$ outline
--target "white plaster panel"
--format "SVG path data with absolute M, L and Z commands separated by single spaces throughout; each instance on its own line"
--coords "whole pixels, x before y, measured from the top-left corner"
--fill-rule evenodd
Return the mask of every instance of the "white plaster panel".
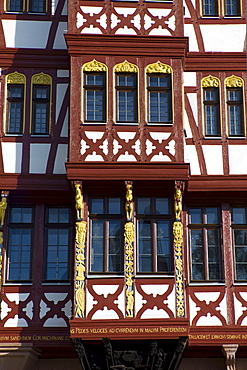
M 229 173 L 232 174 L 247 174 L 247 161 L 245 160 L 247 157 L 247 146 L 245 145 L 230 145 L 228 146 L 229 156 Z
M 223 175 L 223 161 L 222 146 L 220 145 L 203 145 L 202 147 L 206 164 L 207 171 L 208 175 Z
M 153 132 L 150 132 L 150 136 L 155 140 L 158 140 L 159 143 L 163 143 L 161 142 L 165 140 L 168 139 L 171 134 L 171 133 L 154 132 Z
M 131 140 L 135 137 L 136 133 L 134 132 L 118 132 L 118 135 L 120 139 L 125 140 L 125 142 L 129 142 L 129 140 Z
M 167 300 L 163 302 L 167 304 L 169 309 L 173 312 L 173 313 L 175 317 L 176 311 L 176 300 L 175 285 L 172 291 L 168 296 Z
M 169 316 L 166 311 L 162 309 L 158 309 L 155 305 L 153 309 L 149 309 L 145 310 L 141 316 L 141 319 L 146 319 L 161 318 L 169 318 Z
M 99 147 L 103 152 L 106 156 L 108 153 L 108 140 L 107 139 L 105 140 L 104 141 Z
M 68 107 L 66 113 L 64 120 L 61 132 L 61 137 L 68 137 Z
M 18 315 L 15 315 L 14 318 L 10 318 L 5 322 L 4 327 L 28 327 L 28 324 L 26 320 L 22 318 L 19 318 Z
M 64 312 L 66 316 L 70 319 L 72 316 L 72 302 L 70 299 L 61 310 L 62 311 Z
M 54 166 L 54 174 L 62 174 L 66 173 L 65 162 L 67 161 L 68 157 L 68 145 L 66 144 L 58 144 L 56 156 Z
M 197 314 L 200 309 L 200 308 L 196 306 L 196 303 L 191 299 L 193 298 L 189 297 L 189 301 L 190 317 L 190 323 L 191 325 L 194 318 L 195 318 Z
M 175 140 L 170 140 L 167 146 L 164 147 L 169 150 L 170 154 L 174 156 L 175 154 Z
M 197 82 L 196 77 L 197 76 L 196 72 L 185 72 L 183 73 L 184 81 L 184 86 L 195 86 L 195 87 L 197 86 Z
M 43 300 L 41 300 L 40 303 L 40 311 L 39 316 L 41 320 L 46 314 L 48 312 L 51 310 Z
M 107 18 L 106 14 L 103 14 L 100 18 L 100 20 L 96 21 L 100 23 L 98 24 L 100 24 L 102 28 L 106 29 L 107 27 Z
M 26 306 L 26 307 L 21 310 L 24 311 L 28 317 L 32 320 L 33 316 L 33 301 L 30 301 Z
M 153 143 L 149 140 L 147 138 L 146 143 L 146 154 L 149 155 L 152 153 L 153 149 L 157 149 L 156 148 L 155 144 L 154 146 Z
M 184 3 L 184 18 L 188 18 L 192 17 L 190 16 L 190 12 L 189 11 L 186 3 Z
M 151 285 L 147 284 L 149 285 L 141 285 L 141 289 L 147 294 L 150 295 L 151 293 L 153 297 L 157 297 L 157 295 L 163 295 L 168 290 L 169 286 L 168 284 L 150 284 Z
M 222 326 L 222 323 L 217 316 L 211 316 L 208 312 L 206 316 L 201 316 L 198 320 L 196 324 L 198 326 Z
M 206 52 L 210 51 L 225 52 L 243 52 L 244 48 L 244 43 L 246 32 L 246 24 L 216 24 L 214 25 L 200 25 L 201 29 L 202 35 L 204 42 L 205 50 Z
M 2 300 L 1 303 L 1 320 L 2 320 L 8 315 L 8 311 L 9 312 L 12 310 L 5 301 Z
M 9 301 L 14 302 L 15 302 L 16 305 L 19 305 L 20 300 L 21 301 L 25 302 L 24 301 L 29 297 L 30 293 L 6 293 L 6 297 L 7 297 Z
M 217 308 L 217 312 L 218 310 L 225 319 L 227 322 L 227 307 L 226 296 L 224 296 L 224 297 L 220 303 L 219 306 L 219 308 Z
M 149 17 L 146 13 L 144 16 L 144 26 L 145 30 L 146 30 L 151 27 L 151 26 L 154 22 L 151 17 Z
M 234 309 L 235 313 L 234 311 L 235 317 L 235 324 L 237 324 L 237 322 L 240 316 L 242 315 L 244 309 L 245 311 L 246 309 L 247 308 L 243 308 L 242 304 L 236 297 L 235 293 L 233 293 L 234 295 Z
M 82 11 L 83 12 L 89 14 L 91 15 L 89 16 L 93 16 L 93 14 L 99 14 L 101 12 L 102 8 L 103 7 L 86 6 L 82 6 L 80 7 Z
M 81 149 L 80 152 L 82 156 L 90 146 L 86 144 L 86 141 L 82 139 L 81 142 Z
M 137 140 L 133 146 L 132 145 L 132 149 L 135 149 L 135 151 L 139 156 L 141 152 L 141 147 L 140 140 Z
M 109 294 L 114 294 L 117 290 L 119 286 L 120 285 L 93 285 L 93 290 L 94 290 L 96 294 L 100 295 L 104 295 L 105 299 Z
M 81 33 L 84 34 L 102 34 L 101 30 L 99 28 L 93 27 L 93 25 L 88 26 L 90 27 L 86 27 L 82 29 Z
M 185 148 L 185 162 L 190 164 L 190 171 L 191 175 L 200 175 L 201 173 L 199 165 L 198 157 L 196 149 L 194 145 L 186 145 Z
M 160 24 L 158 27 L 159 28 L 153 29 L 150 31 L 149 35 L 153 35 L 156 36 L 154 35 L 160 36 L 158 35 L 163 36 L 171 36 L 171 34 L 169 30 L 165 28 L 164 30 Z
M 3 160 L 4 172 L 7 173 L 21 173 L 22 153 L 22 143 L 6 142 L 2 142 L 2 150 Z
M 187 96 L 191 107 L 196 124 L 198 127 L 198 111 L 197 98 L 197 94 L 195 93 L 187 93 Z
M 83 26 L 83 25 L 86 21 L 81 13 L 77 13 L 77 20 L 76 24 L 77 28 L 79 28 Z
M 51 5 L 51 11 L 52 15 L 54 15 L 58 4 L 59 0 L 52 0 Z M 66 0 L 62 11 L 62 15 L 67 15 L 67 2 Z
M 247 326 L 247 317 L 245 317 L 242 322 L 241 325 L 243 326 Z
M 55 314 L 53 318 L 49 318 L 45 321 L 43 326 L 46 327 L 67 327 L 67 325 L 64 319 L 62 318 L 58 318 L 57 314 L 56 316 Z
M 215 302 L 219 297 L 220 296 L 220 292 L 197 292 L 193 294 L 195 294 L 196 298 L 203 302 L 204 300 L 208 305 L 211 302 Z
M 85 131 L 85 135 L 86 135 L 88 139 L 93 140 L 94 143 L 96 143 L 96 141 L 101 139 L 102 138 L 104 134 L 103 132 L 91 131 Z
M 184 36 L 190 37 L 189 38 L 189 51 L 199 51 L 198 44 L 195 33 L 194 28 L 192 24 L 184 24 Z
M 137 34 L 135 30 L 131 28 L 129 28 L 126 26 L 123 27 L 118 29 L 115 33 L 117 36 L 117 34 L 122 35 L 135 35 Z
M 62 11 L 62 15 L 68 15 L 68 6 L 67 1 L 65 1 L 64 6 Z
M 44 294 L 47 299 L 47 300 L 52 301 L 56 304 L 60 301 L 61 301 L 65 300 L 68 294 L 69 293 L 44 293 Z
M 111 28 L 112 28 L 116 27 L 119 22 L 120 24 L 120 21 L 115 14 L 111 14 Z
M 85 161 L 104 161 L 104 159 L 101 155 L 97 155 L 95 151 L 93 151 L 92 154 L 88 155 L 85 159 Z
M 34 144 L 30 144 L 30 173 L 44 173 L 46 172 L 47 162 L 51 145 L 52 144 L 40 144 L 36 143 Z
M 118 144 L 118 141 L 114 139 L 113 142 L 113 154 L 116 155 L 120 148 L 121 150 L 122 146 Z
M 50 28 L 52 22 L 42 21 L 28 21 L 4 19 L 2 21 L 4 33 L 5 37 L 6 47 L 23 48 L 45 48 L 47 41 Z
M 158 155 L 154 155 L 151 159 L 151 161 L 155 161 L 159 162 L 157 161 L 167 162 L 171 162 L 171 160 L 167 155 L 163 155 L 162 152 L 158 152 L 160 153 Z
M 126 150 L 125 154 L 120 155 L 118 159 L 118 161 L 136 161 L 136 159 L 134 155 L 130 155 Z
M 154 8 L 148 8 L 149 12 L 154 16 L 158 16 L 159 18 L 160 20 L 161 18 L 162 17 L 166 17 L 171 11 L 170 9 Z
M 128 17 L 126 16 L 131 15 L 137 10 L 134 8 L 129 8 L 115 7 L 115 11 L 119 14 L 124 15 L 124 17 Z
M 147 301 L 143 299 L 142 295 L 136 290 L 135 291 L 135 313 L 137 314 L 139 311 L 143 306 L 143 305 L 147 303 Z
M 123 290 L 119 295 L 117 299 L 117 300 L 114 301 L 114 304 L 116 304 L 121 312 L 122 312 L 124 316 L 125 314 L 125 293 L 124 288 Z
M 141 18 L 139 14 L 138 14 L 133 18 L 135 19 L 130 22 L 133 23 L 136 28 L 140 30 L 141 26 L 140 19 L 141 21 Z
M 105 309 L 96 311 L 92 317 L 92 320 L 102 320 L 109 319 L 119 319 L 119 317 L 115 311 L 111 309 L 109 311 L 106 306 L 103 308 Z
M 57 77 L 69 77 L 70 75 L 70 71 L 68 70 L 57 70 Z
M 189 121 L 188 116 L 186 111 L 184 111 L 184 126 L 186 134 L 187 139 L 188 138 L 192 138 L 192 133 Z
M 67 23 L 65 22 L 60 22 L 58 26 L 54 42 L 53 47 L 55 49 L 67 49 L 66 43 L 65 40 L 64 34 L 67 33 Z
M 56 122 L 57 122 L 60 111 L 63 104 L 65 94 L 67 90 L 68 84 L 57 84 L 57 88 L 56 103 Z
M 86 291 L 86 317 L 95 304 L 97 304 L 97 303 L 96 299 L 95 301 L 91 293 L 87 290 Z

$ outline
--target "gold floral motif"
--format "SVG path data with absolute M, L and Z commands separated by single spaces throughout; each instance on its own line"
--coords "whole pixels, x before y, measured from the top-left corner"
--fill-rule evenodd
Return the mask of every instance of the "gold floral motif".
M 6 197 L 2 197 L 2 199 L 0 203 L 0 226 L 3 226 L 4 222 L 5 214 L 7 207 L 7 199 Z
M 127 317 L 133 317 L 134 315 L 134 280 L 133 282 L 134 273 L 133 275 L 134 269 L 134 250 L 133 246 L 135 234 L 135 230 L 133 222 L 127 222 L 125 225 L 124 237 L 126 254 L 125 270 L 126 286 L 126 313 Z
M 131 63 L 126 60 L 124 62 L 117 64 L 114 68 L 114 72 L 119 73 L 137 73 L 138 71 L 138 67 L 135 65 Z
M 149 64 L 146 68 L 146 73 L 166 73 L 171 74 L 172 72 L 172 68 L 170 66 L 159 61 L 158 62 L 151 64 Z
M 234 75 L 231 76 L 226 78 L 225 81 L 225 86 L 228 87 L 241 87 L 243 86 L 243 82 L 242 78 L 238 77 Z
M 127 221 L 131 221 L 131 220 L 133 216 L 133 203 L 132 186 L 131 184 L 127 184 L 126 187 L 126 202 L 125 206 L 126 214 Z
M 175 216 L 176 220 L 180 220 L 181 216 L 182 206 L 182 193 L 180 189 L 176 189 L 174 200 L 174 204 Z
M 14 84 L 25 84 L 26 80 L 26 78 L 24 74 L 19 73 L 16 71 L 17 72 L 10 73 L 7 77 L 7 83 Z
M 0 289 L 2 285 L 2 251 L 3 237 L 3 233 L 2 228 L 4 224 L 4 220 L 7 207 L 7 201 L 8 191 L 2 191 L 1 194 L 2 199 L 0 203 Z
M 181 222 L 182 221 L 175 221 L 173 225 L 174 244 L 175 252 L 175 266 L 176 272 L 175 270 L 176 276 L 176 306 L 177 316 L 180 317 L 184 317 L 185 313 L 184 304 L 184 294 L 183 273 L 183 265 L 182 254 L 183 232 L 183 226 Z
M 42 71 L 41 73 L 33 75 L 32 79 L 32 83 L 35 84 L 50 85 L 52 84 L 52 80 L 51 76 L 48 75 L 43 73 Z
M 75 279 L 76 281 L 76 296 L 75 294 L 76 302 L 76 317 L 83 318 L 85 315 L 85 269 L 86 271 L 85 262 L 85 249 L 86 235 L 87 225 L 86 221 L 77 221 L 76 224 L 76 275 Z
M 220 82 L 219 78 L 215 77 L 211 75 L 208 76 L 203 78 L 201 82 L 203 88 L 212 87 L 219 87 L 220 83 Z
M 83 71 L 88 72 L 106 72 L 107 70 L 107 69 L 106 65 L 94 59 L 94 60 L 84 64 L 83 67 Z

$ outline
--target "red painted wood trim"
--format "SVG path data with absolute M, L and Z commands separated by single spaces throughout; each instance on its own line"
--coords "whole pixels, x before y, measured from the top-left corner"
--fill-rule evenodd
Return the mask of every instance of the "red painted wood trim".
M 189 164 L 183 163 L 142 163 L 110 162 L 111 163 L 94 162 L 74 163 L 66 162 L 67 174 L 68 180 L 124 180 L 128 179 L 135 180 L 146 180 L 150 179 L 157 180 L 187 180 L 189 175 Z
M 200 27 L 198 23 L 198 16 L 196 11 L 193 5 L 191 0 L 185 0 L 186 4 L 191 15 L 191 19 L 189 19 L 189 20 L 185 18 L 184 21 L 185 24 L 191 24 L 192 22 L 194 29 L 195 33 L 198 44 L 198 47 L 200 52 L 205 52 L 203 39 Z
M 234 72 L 239 71 L 246 71 L 246 53 L 244 52 L 203 52 L 205 53 L 197 52 L 189 52 L 186 57 L 185 64 L 185 71 L 210 71 L 208 72 L 217 71 L 224 71 L 229 70 Z
M 34 174 L 16 174 L 4 173 L 0 175 L 0 189 L 5 190 L 44 190 L 51 191 L 49 190 L 66 191 L 71 191 L 70 183 L 68 181 L 65 175 L 56 175 Z
M 60 0 L 57 4 L 56 8 L 55 13 L 52 19 L 52 23 L 50 29 L 47 42 L 46 49 L 52 49 L 55 39 L 59 24 L 61 21 L 62 13 L 65 2 L 65 0 Z M 66 18 L 65 22 L 67 20 Z
M 91 35 L 73 34 L 65 34 L 65 37 L 68 47 L 69 54 L 74 56 L 89 55 L 109 55 L 134 56 L 146 56 L 159 55 L 160 57 L 169 56 L 173 58 L 183 58 L 188 49 L 188 37 L 174 37 L 166 36 L 162 37 L 152 36 L 137 36 L 107 35 L 97 35 L 89 34 Z
M 218 175 L 210 175 L 206 176 L 200 175 L 193 175 L 189 177 L 187 189 L 189 192 L 200 191 L 204 192 L 207 191 L 246 191 L 247 187 L 247 175 Z

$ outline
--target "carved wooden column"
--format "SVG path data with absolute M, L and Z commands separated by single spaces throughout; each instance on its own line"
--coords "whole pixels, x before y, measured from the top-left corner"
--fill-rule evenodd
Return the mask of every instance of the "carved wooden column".
M 126 291 L 126 317 L 134 317 L 134 279 L 133 281 L 134 273 L 134 248 L 135 230 L 133 220 L 133 202 L 132 185 L 132 181 L 126 181 L 126 201 L 125 205 L 126 215 L 126 219 L 127 221 L 124 227 L 124 231 L 125 257 L 125 269 Z
M 235 355 L 239 345 L 237 344 L 223 344 L 222 346 L 222 350 L 226 358 L 226 369 L 229 370 L 236 370 L 236 360 Z
M 180 181 L 175 181 L 175 189 L 174 204 L 175 218 L 176 220 L 173 225 L 174 247 L 175 262 L 176 296 L 176 309 L 177 317 L 185 317 L 184 296 L 184 292 L 183 269 L 183 257 L 182 253 L 183 235 L 183 226 L 181 221 L 182 203 L 182 193 L 184 189 L 184 182 Z
M 83 220 L 83 211 L 84 209 L 83 204 L 82 187 L 81 182 L 74 182 L 75 192 L 75 197 L 76 219 L 76 229 L 75 246 L 76 250 L 75 271 L 75 284 L 74 288 L 75 294 L 75 309 L 74 313 L 76 318 L 84 318 L 85 316 L 85 262 L 86 257 L 85 256 L 86 230 L 87 232 L 87 222 Z

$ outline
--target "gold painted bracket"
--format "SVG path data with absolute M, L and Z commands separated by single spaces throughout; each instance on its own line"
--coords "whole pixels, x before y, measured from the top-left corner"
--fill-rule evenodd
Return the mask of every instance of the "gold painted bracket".
M 1 191 L 0 211 L 0 289 L 2 286 L 2 247 L 4 239 L 3 230 L 4 223 L 5 217 L 6 212 L 8 204 L 7 202 L 7 198 L 9 194 L 9 192 L 7 191 Z
M 184 190 L 184 182 L 180 181 L 175 181 L 174 209 L 176 221 L 173 224 L 174 249 L 175 261 L 176 297 L 176 309 L 177 317 L 185 317 L 185 305 L 184 292 L 183 269 L 183 256 L 182 252 L 183 238 L 183 225 L 181 221 L 182 203 L 182 194 Z
M 126 317 L 134 317 L 134 279 L 133 281 L 134 273 L 134 247 L 135 233 L 135 229 L 133 221 L 133 203 L 132 182 L 130 181 L 125 181 L 126 189 L 126 201 L 125 205 L 126 217 L 127 221 L 124 227 L 124 233 L 125 255 L 126 253 L 125 262 L 125 269 L 126 291 Z

